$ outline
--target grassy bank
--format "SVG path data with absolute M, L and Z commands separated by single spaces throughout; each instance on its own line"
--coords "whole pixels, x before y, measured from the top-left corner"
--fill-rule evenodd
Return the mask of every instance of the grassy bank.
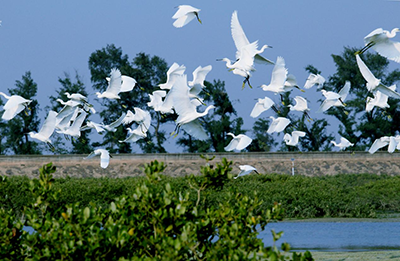
M 207 197 L 199 203 L 208 206 L 215 206 L 225 201 L 229 192 L 237 192 L 250 197 L 256 191 L 259 197 L 263 202 L 263 207 L 268 208 L 273 206 L 275 202 L 279 202 L 285 210 L 285 218 L 319 218 L 324 217 L 369 218 L 386 217 L 400 212 L 400 177 L 394 176 L 366 174 L 355 174 L 318 177 L 295 176 L 272 174 L 265 174 L 259 175 L 254 174 L 236 179 L 228 178 L 219 182 L 218 186 L 207 186 Z M 105 178 L 91 178 L 79 179 L 75 178 L 55 179 L 53 183 L 55 189 L 62 191 L 57 200 L 59 205 L 79 202 L 83 207 L 92 202 L 99 206 L 107 205 L 116 198 L 125 195 L 132 195 L 145 177 L 119 179 Z M 25 206 L 32 202 L 32 197 L 29 187 L 30 180 L 25 177 L 10 177 L 4 182 L 0 183 L 0 204 L 6 209 L 13 209 L 19 212 Z M 189 191 L 191 200 L 197 201 L 197 191 L 190 187 L 189 177 L 170 178 L 167 174 L 169 169 L 165 169 L 165 175 L 160 174 L 161 180 L 153 185 L 161 190 L 167 182 L 173 189 L 184 194 Z M 205 177 L 196 177 L 200 180 Z

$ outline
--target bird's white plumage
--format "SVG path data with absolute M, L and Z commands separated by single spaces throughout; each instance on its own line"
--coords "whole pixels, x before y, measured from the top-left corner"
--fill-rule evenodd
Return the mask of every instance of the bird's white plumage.
M 303 97 L 299 96 L 296 96 L 294 99 L 296 103 L 295 105 L 288 105 L 291 111 L 296 111 L 305 112 L 309 111 L 307 100 Z
M 107 168 L 109 164 L 110 159 L 110 155 L 108 151 L 104 149 L 96 149 L 85 158 L 85 159 L 89 159 L 95 156 L 101 155 L 100 156 L 100 166 L 103 168 Z
M 183 65 L 180 65 L 174 62 L 169 68 L 167 72 L 167 79 L 166 83 L 160 84 L 159 85 L 160 88 L 163 89 L 167 89 L 167 90 L 171 89 L 173 85 L 175 80 L 175 76 L 182 76 L 184 73 L 186 69 L 187 68 Z
M 241 57 L 241 51 L 243 47 L 249 45 L 250 43 L 246 36 L 242 27 L 239 22 L 238 18 L 237 11 L 232 12 L 231 23 L 231 33 L 237 50 L 236 55 L 236 59 L 240 59 Z M 260 55 L 264 50 L 265 49 L 269 47 L 268 45 L 264 45 L 260 50 L 254 50 L 254 55 L 253 55 L 255 63 L 265 63 L 274 64 L 273 62 L 266 58 Z
M 368 90 L 369 91 L 373 93 L 377 91 L 379 91 L 388 96 L 391 97 L 400 99 L 400 94 L 392 90 L 386 86 L 381 83 L 381 80 L 376 78 L 372 73 L 369 68 L 365 65 L 364 61 L 360 58 L 359 54 L 356 54 L 356 59 L 360 72 L 367 83 L 366 86 Z
M 285 61 L 282 56 L 278 56 L 272 72 L 271 80 L 269 85 L 265 85 L 265 84 L 261 85 L 264 91 L 270 91 L 275 93 L 276 94 L 286 92 L 286 90 L 284 90 L 284 86 L 287 78 L 288 72 L 287 68 L 285 66 Z
M 344 107 L 344 102 L 348 95 L 350 90 L 351 84 L 349 81 L 346 81 L 345 84 L 339 92 L 340 93 L 336 93 L 332 91 L 329 91 L 321 90 L 321 92 L 325 97 L 325 99 L 321 104 L 317 112 L 318 113 L 324 112 L 334 106 L 337 107 Z
M 256 168 L 250 165 L 240 165 L 239 168 L 240 170 L 239 174 L 235 177 L 233 178 L 235 179 L 239 178 L 238 177 L 250 174 L 253 170 L 254 171 L 258 174 L 260 173 L 258 173 Z
M 290 123 L 291 122 L 288 118 L 282 117 L 274 118 L 276 117 L 271 116 L 270 117 L 272 120 L 272 122 L 267 131 L 268 135 L 269 134 L 276 132 L 280 132 L 284 130 Z
M 0 96 L 1 95 L 8 100 L 7 101 L 3 107 L 4 111 L 2 118 L 4 120 L 9 120 L 13 119 L 16 115 L 26 108 L 32 101 L 24 98 L 18 95 L 15 95 L 9 96 L 2 92 L 0 92 Z
M 204 82 L 207 75 L 212 69 L 212 67 L 213 66 L 209 65 L 204 67 L 198 66 L 193 73 L 193 81 L 188 81 L 189 88 L 190 86 L 189 95 L 192 97 L 197 97 L 198 95 L 202 90 L 204 86 Z
M 299 141 L 300 136 L 301 137 L 303 137 L 307 134 L 305 132 L 301 131 L 293 131 L 291 134 L 287 133 L 284 135 L 283 140 L 285 141 L 286 145 L 291 146 L 297 146 Z
M 251 112 L 250 116 L 254 118 L 258 117 L 261 113 L 269 109 L 274 105 L 274 101 L 268 97 L 262 98 L 264 99 L 259 98 L 257 102 L 253 108 Z
M 177 12 L 172 16 L 173 19 L 177 19 L 176 20 L 173 24 L 176 28 L 180 28 L 184 26 L 197 17 L 198 19 L 198 13 L 202 10 L 193 7 L 189 5 L 179 5 L 178 8 Z M 199 22 L 201 22 L 199 18 Z
M 343 137 L 340 137 L 340 143 L 336 143 L 335 141 L 331 141 L 331 142 L 334 146 L 339 147 L 340 151 L 341 150 L 347 149 L 346 148 L 354 145 L 354 144 L 350 142 L 350 141 Z
M 119 127 L 122 123 L 122 122 L 126 115 L 126 113 L 122 113 L 120 117 L 115 121 L 111 123 L 108 125 L 103 125 L 103 128 L 110 132 L 114 132 L 118 129 L 116 128 Z
M 390 32 L 381 28 L 377 28 L 369 34 L 364 38 L 365 45 L 368 47 L 369 46 L 377 52 L 382 56 L 394 61 L 400 63 L 400 42 L 396 42 L 391 40 L 390 39 L 395 37 L 397 32 L 400 32 L 400 28 L 393 28 Z
M 98 98 L 118 99 L 120 99 L 119 92 L 120 94 L 121 89 L 122 79 L 120 70 L 116 68 L 111 69 L 111 70 L 109 82 L 107 89 L 103 93 L 97 92 L 96 94 Z
M 43 124 L 41 128 L 38 133 L 32 132 L 27 133 L 29 134 L 31 138 L 36 139 L 43 142 L 50 143 L 51 143 L 50 137 L 53 133 L 55 128 L 56 122 L 56 118 L 57 112 L 53 111 L 49 111 L 48 115 Z
M 322 88 L 325 82 L 325 78 L 319 74 L 316 74 L 310 73 L 308 77 L 304 86 L 305 89 L 309 89 L 315 85 L 317 85 L 317 88 Z
M 235 135 L 232 133 L 227 133 L 227 134 L 232 136 L 233 138 L 225 148 L 224 146 L 225 151 L 239 150 L 240 151 L 244 149 L 248 146 L 249 146 L 252 141 L 252 139 L 246 135 L 244 134 Z
M 388 108 L 390 107 L 388 103 L 388 96 L 379 91 L 376 91 L 374 95 L 374 98 L 370 97 L 367 97 L 366 106 L 366 111 L 369 112 L 375 107 L 378 107 L 383 109 Z M 393 85 L 388 88 L 390 89 L 394 91 L 395 91 L 396 87 L 396 85 Z

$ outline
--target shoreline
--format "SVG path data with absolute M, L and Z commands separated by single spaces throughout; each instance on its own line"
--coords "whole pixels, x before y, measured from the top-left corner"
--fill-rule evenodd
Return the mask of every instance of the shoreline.
M 292 222 L 290 223 L 301 222 L 325 222 L 340 223 L 344 223 L 365 222 L 400 222 L 400 216 L 395 216 L 397 217 L 389 217 L 369 218 L 346 218 L 342 217 L 338 218 L 333 217 L 319 218 L 299 219 L 292 218 L 285 219 L 282 221 L 270 222 L 273 223 L 287 223 Z

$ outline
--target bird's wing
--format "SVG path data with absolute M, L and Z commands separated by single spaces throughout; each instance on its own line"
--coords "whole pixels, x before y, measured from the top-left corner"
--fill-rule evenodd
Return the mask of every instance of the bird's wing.
M 188 123 L 182 124 L 181 127 L 186 133 L 195 138 L 199 140 L 205 141 L 206 140 L 210 138 L 201 125 L 200 121 L 197 119 Z
M 109 164 L 110 156 L 108 151 L 103 149 L 100 149 L 100 154 L 101 152 L 100 159 L 100 166 L 103 168 L 107 168 Z
M 122 122 L 126 115 L 126 113 L 122 113 L 122 115 L 115 121 L 108 125 L 106 125 L 110 128 L 117 128 L 120 124 L 121 126 Z
M 316 112 L 319 113 L 321 113 L 326 111 L 332 107 L 336 102 L 336 100 L 333 100 L 325 99 L 322 103 L 319 108 Z
M 12 95 L 14 96 L 11 96 L 3 107 L 5 110 L 13 108 L 19 105 L 22 105 L 23 103 L 30 102 L 30 100 L 28 100 L 22 97 L 17 95 Z
M 270 119 L 271 117 L 272 121 L 267 131 L 268 134 L 275 132 L 275 130 L 278 124 L 278 119 L 276 119 L 271 116 Z
M 266 110 L 267 110 L 264 106 L 262 102 L 258 101 L 253 108 L 253 110 L 251 112 L 250 116 L 254 118 L 258 117 L 260 114 Z
M 256 54 L 254 57 L 254 62 L 258 64 L 263 64 L 267 63 L 272 65 L 276 64 L 274 62 L 266 58 L 259 54 Z
M 385 31 L 381 28 L 378 28 L 374 30 L 366 36 L 365 35 L 364 40 L 365 44 L 368 44 L 371 40 L 371 38 L 376 36 L 377 35 L 385 33 L 383 32 Z
M 296 105 L 294 105 L 302 109 L 306 109 L 304 110 L 308 109 L 308 104 L 306 99 L 300 96 L 297 96 L 293 99 L 296 101 Z
M 232 15 L 231 20 L 231 31 L 232 37 L 234 41 L 237 51 L 236 56 L 237 60 L 239 58 L 241 54 L 240 54 L 242 47 L 246 46 L 246 45 L 250 44 L 250 43 L 245 34 L 239 22 L 238 18 L 237 11 L 235 10 Z
M 347 96 L 349 93 L 351 85 L 350 81 L 346 81 L 345 84 L 339 92 L 340 98 L 343 103 L 347 97 Z
M 275 132 L 279 132 L 283 131 L 290 123 L 290 120 L 288 118 L 280 117 L 278 118 L 278 122 L 275 128 Z
M 126 125 L 132 123 L 134 120 L 135 116 L 132 111 L 128 110 L 125 117 L 123 118 L 122 123 L 124 125 Z
M 25 106 L 21 104 L 18 105 L 11 108 L 5 109 L 3 114 L 2 117 L 3 120 L 10 120 L 12 119 L 20 112 L 25 108 Z
M 185 15 L 178 18 L 177 19 L 173 24 L 176 28 L 180 28 L 184 26 L 194 19 L 197 16 L 193 13 L 189 13 Z
M 80 130 L 83 123 L 87 115 L 87 113 L 86 112 L 82 110 L 79 115 L 74 121 L 68 130 L 68 132 L 72 134 L 72 135 L 76 135 L 80 136 Z
M 398 142 L 399 141 L 395 138 L 397 137 L 391 136 L 389 140 L 388 152 L 391 153 L 393 153 L 395 150 L 397 146 Z
M 57 112 L 53 111 L 49 111 L 48 115 L 43 124 L 39 132 L 39 134 L 47 139 L 49 139 L 52 134 L 54 131 L 56 124 L 56 120 Z
M 358 54 L 357 53 L 356 58 L 357 64 L 359 68 L 360 72 L 364 78 L 367 82 L 367 83 L 371 83 L 378 82 L 378 79 L 376 78 L 365 64 Z
M 305 89 L 309 89 L 314 86 L 316 81 L 317 75 L 316 75 L 312 73 L 310 73 L 308 77 L 304 86 Z
M 379 84 L 376 88 L 375 90 L 378 91 L 382 92 L 381 93 L 390 97 L 400 99 L 400 94 L 396 92 L 382 84 Z
M 231 151 L 235 149 L 236 149 L 237 146 L 239 142 L 237 138 L 234 137 L 224 149 L 226 151 Z
M 288 71 L 285 67 L 285 62 L 283 58 L 283 57 L 278 56 L 274 67 L 272 73 L 270 85 L 281 86 L 283 87 L 287 77 Z
M 174 86 L 170 90 L 172 97 L 174 111 L 180 116 L 188 114 L 193 112 L 197 112 L 196 107 L 193 103 L 191 103 L 189 96 L 189 88 L 187 85 L 187 79 L 186 75 L 181 75 L 183 76 L 177 76 L 175 82 Z
M 189 86 L 194 86 L 192 85 L 198 84 L 203 85 L 206 77 L 208 73 L 212 70 L 212 66 L 210 65 L 203 67 L 200 66 L 195 69 L 192 74 L 193 74 L 193 81 L 189 83 Z
M 386 137 L 386 136 L 375 140 L 374 142 L 370 148 L 368 152 L 371 154 L 375 153 L 376 151 L 385 146 L 389 144 L 389 137 Z
M 110 80 L 108 87 L 106 91 L 107 92 L 114 93 L 112 94 L 118 95 L 121 89 L 121 85 L 122 81 L 121 74 L 120 70 L 116 68 L 112 68 L 114 69 L 111 69 Z
M 198 12 L 201 10 L 196 8 L 195 8 L 189 5 L 179 5 L 178 8 L 177 12 L 174 14 L 172 18 L 175 19 L 177 19 L 188 14 L 189 13 Z
M 340 144 L 341 144 L 347 147 L 349 146 L 353 146 L 354 144 L 352 143 L 347 139 L 343 137 L 341 137 L 340 140 Z
M 146 137 L 147 135 L 145 132 L 144 134 L 140 127 L 139 125 L 137 128 L 133 130 L 133 131 L 128 128 L 129 133 L 128 137 L 124 140 L 123 141 L 119 141 L 120 143 L 125 142 L 135 142 L 141 139 Z
M 97 151 L 94 151 L 92 152 L 86 157 L 83 159 L 88 159 L 92 158 L 97 155 L 96 152 Z
M 239 141 L 236 147 L 237 150 L 242 150 L 246 148 L 248 146 L 249 146 L 252 141 L 252 139 L 246 135 L 242 134 L 237 136 L 239 136 Z
M 398 42 L 394 42 L 388 39 L 389 40 L 383 41 L 385 42 L 380 42 L 372 46 L 372 48 L 382 56 L 386 57 L 386 58 L 394 61 L 400 63 L 400 43 Z
M 127 92 L 132 91 L 136 84 L 137 83 L 135 79 L 131 77 L 123 75 L 121 75 L 121 78 L 122 82 L 120 92 Z

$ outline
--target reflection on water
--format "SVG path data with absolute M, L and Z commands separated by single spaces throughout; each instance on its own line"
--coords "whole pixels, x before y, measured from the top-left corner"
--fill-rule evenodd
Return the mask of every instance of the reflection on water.
M 400 222 L 280 222 L 268 224 L 265 230 L 261 232 L 259 236 L 263 239 L 264 244 L 269 245 L 273 245 L 272 235 L 270 231 L 273 229 L 277 232 L 284 231 L 283 237 L 276 243 L 279 247 L 281 243 L 286 242 L 290 244 L 293 250 L 308 250 L 331 251 L 366 251 L 379 250 L 400 249 Z

